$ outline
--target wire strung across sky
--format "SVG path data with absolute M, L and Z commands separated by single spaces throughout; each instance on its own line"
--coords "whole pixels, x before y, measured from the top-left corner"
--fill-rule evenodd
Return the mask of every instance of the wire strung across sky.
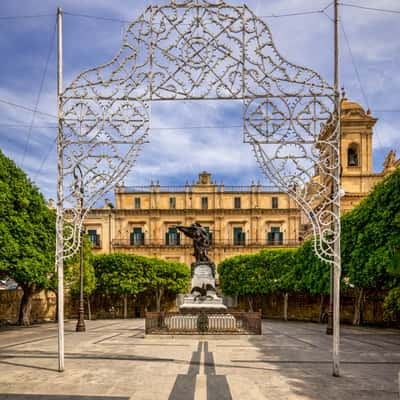
M 354 70 L 357 78 L 364 101 L 367 106 L 368 110 L 370 110 L 370 106 L 368 98 L 364 89 L 359 71 L 359 70 L 356 63 L 350 43 L 343 24 L 342 20 L 339 20 L 340 24 L 345 40 L 351 59 Z M 381 148 L 382 146 L 382 142 L 380 138 L 379 132 L 375 125 L 375 133 L 380 146 Z
M 324 13 L 328 8 L 332 6 L 333 2 L 330 2 L 328 5 L 321 9 L 293 12 L 278 14 L 261 15 L 259 18 L 276 18 L 291 17 L 308 15 Z M 67 11 L 63 11 L 63 14 L 69 16 L 95 19 L 105 21 L 116 22 L 124 24 L 130 23 L 134 20 L 129 20 L 125 19 L 95 15 L 76 13 Z M 396 14 L 400 14 L 400 10 L 364 6 L 351 3 L 341 2 L 340 1 L 339 5 L 347 7 L 370 11 L 388 13 Z M 25 19 L 40 18 L 55 17 L 57 14 L 38 14 L 36 15 L 18 15 L 0 16 L 0 20 L 8 20 Z
M 349 7 L 366 10 L 380 12 L 398 14 L 400 14 L 400 10 L 387 9 L 370 7 L 364 6 L 348 3 L 344 3 L 340 2 L 339 5 L 347 7 Z
M 57 116 L 39 110 L 38 107 L 45 77 L 47 72 L 48 64 L 53 48 L 55 32 L 54 28 L 53 35 L 46 62 L 44 73 L 42 78 L 36 103 L 33 108 L 19 104 L 0 98 L 0 103 L 28 111 L 33 113 L 30 124 L 0 124 L 0 125 L 8 128 L 29 127 L 28 133 L 23 155 L 22 164 L 23 164 L 30 139 L 32 129 L 54 129 L 58 125 L 52 125 L 34 126 L 34 119 L 37 114 L 57 119 Z M 321 9 L 278 14 L 274 14 L 259 16 L 261 18 L 278 18 L 302 16 L 316 14 L 323 14 L 333 22 L 332 18 L 326 12 L 333 3 L 332 1 L 328 5 Z M 360 89 L 364 100 L 368 108 L 370 108 L 368 99 L 366 93 L 362 84 L 360 74 L 351 48 L 350 43 L 342 22 L 340 22 L 343 33 Z M 151 131 L 166 130 L 187 130 L 210 129 L 227 129 L 242 128 L 242 125 L 231 125 L 229 126 L 199 126 L 177 127 L 152 127 Z M 117 22 L 123 24 L 129 24 L 133 20 L 128 20 L 116 18 L 85 14 L 75 13 L 64 11 L 64 14 L 69 16 L 95 19 L 104 21 Z M 340 2 L 340 6 L 370 11 L 396 14 L 400 14 L 400 10 L 387 9 L 374 7 L 370 7 L 343 2 Z M 20 15 L 0 16 L 0 20 L 4 21 L 7 20 L 26 19 L 55 17 L 56 14 L 38 14 L 36 15 Z M 48 152 L 43 159 L 36 173 L 35 178 L 39 175 L 53 148 L 56 142 L 55 138 Z M 373 113 L 400 113 L 400 109 L 377 109 Z
M 49 63 L 54 46 L 55 41 L 57 24 L 55 22 L 51 38 L 47 55 L 47 57 L 39 86 L 38 94 L 36 100 L 29 127 L 27 137 L 25 144 L 22 159 L 21 166 L 23 169 L 26 153 L 28 148 L 35 119 L 39 104 L 44 84 L 47 74 Z

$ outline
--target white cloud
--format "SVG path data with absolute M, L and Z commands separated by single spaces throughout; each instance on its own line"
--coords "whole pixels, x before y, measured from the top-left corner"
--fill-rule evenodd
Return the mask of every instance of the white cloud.
M 196 179 L 197 172 L 206 169 L 230 184 L 248 184 L 254 176 L 257 180 L 261 175 L 248 145 L 242 143 L 242 133 L 240 128 L 221 130 L 155 130 L 151 132 L 150 143 L 144 146 L 136 167 L 126 179 L 128 184 L 145 184 L 158 179 L 168 184 L 183 183 L 187 179 Z M 341 6 L 341 15 L 373 114 L 375 109 L 398 109 L 398 95 L 400 88 L 398 69 L 400 50 L 398 16 Z M 48 46 L 48 32 L 54 25 L 54 19 L 45 18 L 32 20 L 23 20 L 16 29 L 15 24 L 5 24 L 0 27 L 6 33 L 0 37 L 0 49 L 7 59 L 0 67 L 1 79 L 0 97 L 14 102 L 32 107 L 36 100 L 39 80 Z M 275 44 L 282 55 L 289 61 L 316 69 L 331 83 L 333 75 L 333 24 L 323 13 L 305 16 L 264 19 L 271 29 Z M 82 70 L 108 61 L 118 50 L 121 40 L 121 23 L 64 15 L 64 87 Z M 241 110 L 235 103 L 211 102 L 184 103 L 176 102 L 164 106 L 153 104 L 152 127 L 198 126 L 228 126 L 241 124 Z M 132 20 L 140 15 L 153 1 L 64 0 L 59 2 L 65 12 Z M 259 15 L 279 14 L 321 9 L 327 5 L 327 0 L 250 0 L 246 4 Z M 378 114 L 380 118 L 374 139 L 376 166 L 381 165 L 384 149 L 392 147 L 400 149 L 398 129 L 400 121 L 400 114 Z M 33 178 L 44 155 L 50 150 L 56 131 L 49 129 L 34 129 L 24 165 Z M 343 35 L 341 41 L 341 79 L 349 97 L 365 105 Z M 55 56 L 54 52 L 38 109 L 57 115 L 56 101 Z M 0 136 L 0 145 L 12 159 L 19 161 L 26 138 L 27 128 L 14 130 Z M 45 195 L 54 197 L 56 170 L 55 147 L 37 180 Z M 0 104 L 0 123 L 30 123 L 31 113 Z M 56 13 L 56 7 L 52 0 L 25 0 L 24 14 Z M 2 2 L 0 9 L 2 15 L 21 14 L 18 2 Z M 378 7 L 398 9 L 398 0 L 381 0 Z M 35 125 L 54 123 L 51 119 L 36 115 Z M 376 7 L 376 0 L 361 0 L 358 5 Z M 232 4 L 241 5 L 243 0 L 232 0 Z M 332 13 L 332 6 L 326 12 Z
M 375 130 L 374 128 L 373 143 L 373 148 L 377 150 L 386 149 L 400 149 L 400 127 L 397 126 L 384 121 L 382 121 L 377 123 Z

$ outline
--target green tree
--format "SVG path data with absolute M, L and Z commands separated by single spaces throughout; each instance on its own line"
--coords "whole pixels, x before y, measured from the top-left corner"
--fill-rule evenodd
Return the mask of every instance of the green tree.
M 400 321 L 400 242 L 399 247 L 393 250 L 390 266 L 387 268 L 391 278 L 390 286 L 392 287 L 385 299 L 384 304 L 384 319 L 391 321 Z
M 21 302 L 19 316 L 19 323 L 25 325 L 31 325 L 30 315 L 33 295 L 42 289 L 49 288 L 53 282 L 54 270 L 55 236 L 55 213 L 48 208 L 44 198 L 40 193 L 37 187 L 32 184 L 27 175 L 0 151 L 0 268 L 1 274 L 10 276 L 17 282 L 23 290 L 23 296 Z
M 179 262 L 165 260 L 157 258 L 150 258 L 148 261 L 150 265 L 150 269 L 149 280 L 147 286 L 150 293 L 154 294 L 156 301 L 156 309 L 159 313 L 161 309 L 161 302 L 164 296 L 168 294 L 176 294 L 184 292 L 188 289 L 190 278 L 190 273 L 189 269 L 186 265 Z
M 293 278 L 292 270 L 293 270 L 295 263 L 297 251 L 296 249 L 277 249 L 275 250 L 264 251 L 260 253 L 264 257 L 263 264 L 269 266 L 267 272 L 267 278 L 270 282 L 269 288 L 270 292 L 281 292 L 283 296 L 284 302 L 283 317 L 286 321 L 288 317 L 288 306 L 289 292 L 293 291 L 296 286 L 296 282 Z
M 274 250 L 265 250 L 255 254 L 243 255 L 227 258 L 220 263 L 218 269 L 220 277 L 221 288 L 224 293 L 229 295 L 244 296 L 247 298 L 250 311 L 253 311 L 253 301 L 255 296 L 270 293 L 276 291 L 286 292 L 290 290 L 291 284 L 287 277 L 292 264 L 295 250 L 286 250 L 276 249 Z
M 90 296 L 96 288 L 96 280 L 93 263 L 92 244 L 86 234 L 83 237 L 83 268 L 84 272 L 83 291 L 87 301 L 88 313 L 89 319 L 91 319 L 91 307 Z M 65 262 L 64 267 L 65 284 L 70 290 L 73 296 L 80 296 L 80 250 L 74 256 Z
M 371 194 L 367 197 L 356 207 L 342 217 L 342 261 L 345 276 L 351 285 L 355 287 L 358 293 L 353 321 L 356 326 L 362 322 L 362 309 L 366 290 L 389 289 L 397 286 L 399 282 L 391 272 L 392 265 L 395 259 L 394 250 L 399 248 L 400 242 L 400 168 L 377 184 Z
M 102 254 L 94 257 L 93 262 L 96 278 L 98 290 L 103 293 L 119 295 L 123 298 L 124 306 L 124 318 L 127 318 L 127 303 L 128 295 L 135 297 L 147 289 L 150 278 L 150 271 L 148 258 L 130 254 L 115 253 L 111 254 Z
M 312 238 L 301 245 L 297 250 L 295 256 L 295 261 L 293 267 L 289 272 L 288 277 L 294 291 L 305 292 L 315 296 L 320 295 L 320 314 L 319 318 L 322 323 L 324 311 L 325 296 L 330 293 L 330 265 L 324 262 L 315 255 L 314 248 L 314 243 Z

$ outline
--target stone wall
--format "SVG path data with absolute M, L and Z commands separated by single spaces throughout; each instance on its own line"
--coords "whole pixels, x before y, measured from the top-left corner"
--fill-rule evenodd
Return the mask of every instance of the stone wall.
M 33 296 L 31 318 L 33 322 L 53 320 L 56 312 L 56 297 L 53 291 L 43 291 Z M 16 290 L 10 291 L 2 290 L 0 293 L 0 323 L 13 324 L 18 322 L 19 310 L 23 292 L 22 290 Z
M 124 314 L 124 306 L 122 297 L 102 294 L 98 294 L 90 297 L 91 315 L 93 319 L 110 318 L 122 318 Z M 32 322 L 50 321 L 56 319 L 57 306 L 55 293 L 51 291 L 43 291 L 33 296 L 31 318 Z M 18 320 L 19 309 L 22 296 L 22 290 L 10 291 L 1 290 L 0 293 L 0 325 L 5 324 L 15 324 Z M 140 298 L 136 299 L 128 295 L 127 302 L 128 318 L 143 317 L 146 309 L 154 309 L 155 305 L 148 302 L 146 298 Z M 73 297 L 66 291 L 64 296 L 65 300 L 64 306 L 65 318 L 76 318 L 79 306 L 79 299 Z M 167 309 L 173 309 L 175 305 L 175 298 L 165 298 L 164 304 Z M 88 318 L 88 306 L 87 299 L 85 299 L 85 318 Z
M 322 318 L 326 318 L 329 305 L 329 295 L 324 296 L 321 308 L 321 296 L 313 296 L 302 293 L 288 293 L 288 319 L 293 320 L 313 321 L 319 322 L 322 309 Z M 123 299 L 119 296 L 114 296 L 99 294 L 90 298 L 92 318 L 123 318 Z M 56 295 L 50 291 L 43 291 L 33 297 L 32 312 L 32 322 L 55 320 L 56 310 Z M 17 322 L 20 302 L 22 297 L 22 290 L 15 291 L 0 291 L 0 324 L 13 324 Z M 386 293 L 373 291 L 367 294 L 364 302 L 363 315 L 364 324 L 379 325 L 385 325 L 383 318 L 383 301 Z M 284 297 L 282 293 L 276 293 L 266 296 L 259 296 L 254 299 L 253 310 L 261 310 L 264 318 L 272 318 L 283 319 L 284 313 Z M 146 310 L 154 310 L 154 304 L 148 303 L 148 299 L 128 297 L 128 317 L 143 317 Z M 341 295 L 341 320 L 345 323 L 352 323 L 356 292 L 346 292 Z M 65 293 L 65 318 L 77 318 L 78 300 Z M 165 299 L 163 308 L 170 311 L 175 308 L 175 301 L 173 297 Z M 239 298 L 237 309 L 245 311 L 249 310 L 247 298 Z M 85 301 L 86 318 L 88 310 L 87 302 Z
M 319 322 L 321 317 L 326 320 L 329 307 L 329 295 L 325 295 L 321 300 L 321 296 L 313 296 L 303 293 L 289 293 L 288 298 L 288 319 L 293 320 L 310 321 Z M 383 319 L 383 304 L 385 293 L 373 291 L 367 294 L 364 302 L 363 313 L 363 324 L 380 325 L 388 325 Z M 272 318 L 283 319 L 284 315 L 284 297 L 283 293 L 274 293 L 269 295 L 255 297 L 253 304 L 253 309 L 257 310 L 261 309 L 263 318 Z M 344 323 L 352 323 L 356 298 L 356 291 L 349 291 L 341 294 L 341 321 Z M 245 298 L 239 298 L 239 309 L 248 310 L 248 300 Z

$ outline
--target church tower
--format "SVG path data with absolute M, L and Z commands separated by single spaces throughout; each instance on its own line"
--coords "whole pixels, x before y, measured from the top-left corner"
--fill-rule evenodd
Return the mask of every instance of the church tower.
M 357 103 L 349 101 L 344 94 L 341 104 L 341 164 L 342 168 L 341 179 L 344 195 L 342 199 L 342 211 L 345 212 L 353 208 L 370 192 L 377 180 L 376 174 L 373 173 L 372 146 L 372 142 L 373 128 L 377 121 L 377 119 L 371 116 L 370 110 L 366 111 Z

